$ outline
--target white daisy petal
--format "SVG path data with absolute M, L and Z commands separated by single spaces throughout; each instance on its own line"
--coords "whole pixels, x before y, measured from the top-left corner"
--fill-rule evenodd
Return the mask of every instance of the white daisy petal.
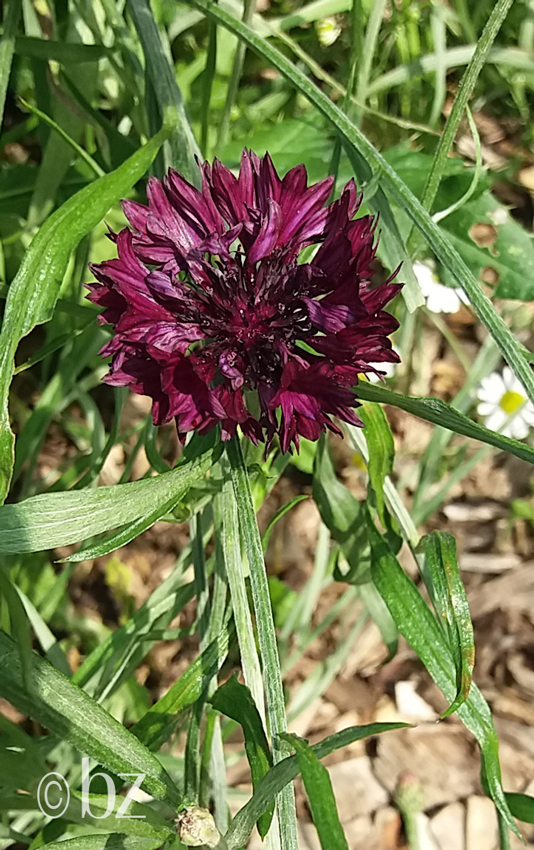
M 436 279 L 434 273 L 429 265 L 419 261 L 413 262 L 413 270 L 419 284 L 424 295 L 426 294 L 424 290 L 431 290 Z
M 524 439 L 529 435 L 530 426 L 534 427 L 534 406 L 528 399 L 524 388 L 509 367 L 504 366 L 501 374 L 495 372 L 484 378 L 480 383 L 476 393 L 477 401 L 477 412 L 480 416 L 485 417 L 485 425 L 490 429 L 509 437 L 517 439 Z
M 478 404 L 477 409 L 478 414 L 484 416 L 489 416 L 495 409 L 495 405 L 493 401 L 483 401 Z
M 515 438 L 520 440 L 526 438 L 529 432 L 529 425 L 524 421 L 520 415 L 516 415 L 510 423 L 508 427 L 509 431 L 509 435 Z
M 454 313 L 458 311 L 461 304 L 459 290 L 446 286 L 439 282 L 431 267 L 428 263 L 424 263 L 417 261 L 413 265 L 414 272 L 426 301 L 426 306 L 429 311 L 436 313 Z
M 499 399 L 506 390 L 506 387 L 501 376 L 497 373 L 493 373 L 481 380 L 477 396 L 480 398 L 486 397 L 494 403 L 498 403 Z
M 503 411 L 499 409 L 495 409 L 486 419 L 485 426 L 491 430 L 499 432 L 504 433 L 503 429 L 505 428 L 507 418 Z

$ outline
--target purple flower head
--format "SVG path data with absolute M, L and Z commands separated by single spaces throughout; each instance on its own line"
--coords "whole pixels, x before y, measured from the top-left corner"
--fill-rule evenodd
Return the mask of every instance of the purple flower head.
M 199 191 L 172 169 L 162 183 L 152 177 L 148 184 L 148 206 L 125 200 L 122 206 L 132 228 L 110 236 L 117 244 L 118 258 L 91 267 L 98 282 L 89 285 L 89 299 L 101 307 L 100 322 L 114 325 L 114 335 L 100 353 L 113 356 L 106 382 L 152 397 L 154 424 L 162 424 L 175 418 L 180 438 L 193 429 L 204 433 L 221 422 L 223 439 L 232 438 L 238 427 L 256 443 L 278 435 L 284 452 L 299 444 L 299 435 L 315 441 L 326 428 L 341 433 L 331 416 L 361 426 L 353 408 L 358 404 L 353 388 L 360 373 L 376 371 L 375 363 L 399 361 L 388 337 L 397 328 L 397 320 L 383 309 L 401 288 L 390 281 L 373 287 L 373 265 L 377 248 L 376 220 L 369 216 L 353 219 L 361 201 L 351 180 L 338 200 L 326 206 L 334 182 L 331 177 L 308 187 L 305 166 L 297 166 L 280 179 L 268 154 L 261 159 L 244 150 L 238 178 L 217 160 L 201 164 L 202 185 Z

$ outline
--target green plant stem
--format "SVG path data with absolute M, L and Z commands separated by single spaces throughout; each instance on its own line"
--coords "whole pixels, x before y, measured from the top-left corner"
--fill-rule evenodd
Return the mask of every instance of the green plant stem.
M 217 147 L 218 151 L 222 151 L 226 143 L 230 126 L 232 108 L 236 97 L 242 72 L 246 50 L 246 45 L 243 40 L 239 40 L 236 49 L 233 66 L 229 83 L 217 140 Z M 242 21 L 246 26 L 251 24 L 255 9 L 255 0 L 244 0 L 244 7 Z
M 215 22 L 209 20 L 208 25 L 208 41 L 206 61 L 206 65 L 204 70 L 202 102 L 201 133 L 201 137 L 200 146 L 203 156 L 207 159 L 209 155 L 209 144 L 210 106 L 213 84 L 216 70 L 217 48 L 217 26 Z
M 162 39 L 150 7 L 148 0 L 127 0 L 126 4 L 138 34 L 145 58 L 147 75 L 152 85 L 164 125 L 172 128 L 169 140 L 173 166 L 195 183 L 199 182 L 198 169 L 195 162 L 195 155 L 201 155 L 187 117 L 181 93 L 177 85 L 173 69 L 166 53 Z
M 359 122 L 362 109 L 365 108 L 365 103 L 367 96 L 367 91 L 370 74 L 377 41 L 385 9 L 387 4 L 387 0 L 376 0 L 372 4 L 364 40 L 364 49 L 362 55 L 362 60 L 359 66 L 356 85 L 356 98 L 362 105 L 355 117 L 355 121 Z
M 103 177 L 106 173 L 87 151 L 83 148 L 55 121 L 45 113 L 19 96 L 19 103 L 27 110 L 31 112 L 53 129 L 68 145 L 70 145 L 80 158 L 93 170 L 97 177 Z
M 4 107 L 12 60 L 15 48 L 15 39 L 19 21 L 22 5 L 21 0 L 11 0 L 4 5 L 4 24 L 2 36 L 0 43 L 0 124 L 1 126 L 4 111 Z
M 205 565 L 202 526 L 202 513 L 197 513 L 190 522 L 190 530 L 193 546 L 194 583 L 197 609 L 196 622 L 200 648 L 205 649 L 210 640 L 210 602 L 207 575 Z
M 229 462 L 235 501 L 235 509 L 238 514 L 248 560 L 252 593 L 260 650 L 263 666 L 274 763 L 280 762 L 288 753 L 289 747 L 278 736 L 287 729 L 284 694 L 268 581 L 247 469 L 239 441 L 237 437 L 227 443 L 226 451 Z M 298 850 L 294 788 L 288 784 L 278 797 L 281 838 L 284 850 Z
M 357 72 L 363 52 L 363 12 L 361 0 L 353 0 L 351 11 L 351 34 L 352 54 L 346 91 L 342 103 L 342 108 L 347 114 L 351 114 L 350 108 L 356 82 Z M 335 141 L 329 172 L 337 178 L 340 160 L 341 150 L 341 137 L 337 135 Z M 335 192 L 335 182 L 332 190 Z
M 243 574 L 239 533 L 239 524 L 237 508 L 233 493 L 232 483 L 230 479 L 224 482 L 221 494 L 216 497 L 215 514 L 216 542 L 216 559 L 224 558 L 225 569 L 229 587 L 236 630 L 245 682 L 251 692 L 261 717 L 265 722 L 264 697 L 261 668 L 254 638 L 253 625 L 248 603 L 245 579 Z
M 430 211 L 435 200 L 446 165 L 446 162 L 460 122 L 491 47 L 501 27 L 512 4 L 513 0 L 498 0 L 495 5 L 478 42 L 474 53 L 463 75 L 450 113 L 439 141 L 429 174 L 422 195 L 421 202 L 424 208 Z M 407 241 L 408 254 L 412 257 L 420 241 L 420 235 L 413 227 Z

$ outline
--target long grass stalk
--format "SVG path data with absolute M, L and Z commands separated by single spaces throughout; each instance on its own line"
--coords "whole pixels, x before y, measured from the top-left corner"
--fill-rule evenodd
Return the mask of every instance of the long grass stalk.
M 453 105 L 438 143 L 436 151 L 420 202 L 426 210 L 431 210 L 439 188 L 446 166 L 446 162 L 461 120 L 465 112 L 467 105 L 494 41 L 503 23 L 512 4 L 513 0 L 498 0 L 495 5 L 478 42 L 472 57 L 462 77 Z M 407 241 L 409 255 L 413 254 L 420 241 L 419 234 L 412 224 L 412 230 Z
M 226 143 L 229 131 L 231 118 L 231 114 L 237 93 L 242 72 L 247 47 L 244 41 L 240 40 L 237 45 L 231 74 L 228 86 L 227 93 L 217 139 L 217 148 L 221 152 Z M 255 9 L 255 0 L 244 0 L 243 23 L 247 25 L 251 24 Z
M 258 528 L 247 469 L 239 441 L 236 437 L 227 444 L 227 457 L 229 461 L 236 510 L 243 535 L 250 573 L 250 579 L 260 650 L 262 660 L 273 754 L 273 760 L 276 764 L 289 754 L 287 746 L 279 737 L 280 733 L 287 731 L 286 713 L 281 671 L 272 608 L 260 534 Z M 287 785 L 278 797 L 280 831 L 283 850 L 298 850 L 294 793 L 292 785 Z

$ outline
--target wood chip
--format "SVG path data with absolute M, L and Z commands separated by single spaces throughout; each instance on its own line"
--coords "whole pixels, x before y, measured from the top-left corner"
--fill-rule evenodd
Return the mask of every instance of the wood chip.
M 366 756 L 357 758 L 338 763 L 328 768 L 341 822 L 346 823 L 355 819 L 373 812 L 388 803 L 389 797 L 383 786 L 376 779 L 373 772 L 370 758 Z
M 506 572 L 514 569 L 520 566 L 522 562 L 520 557 L 513 553 L 505 553 L 501 554 L 464 552 L 460 557 L 459 562 L 461 570 L 477 573 L 496 574 Z
M 499 840 L 497 815 L 494 804 L 488 797 L 472 796 L 467 800 L 466 831 L 466 850 L 497 850 Z
M 465 846 L 465 809 L 461 802 L 456 802 L 442 808 L 431 820 L 430 828 L 438 844 L 440 850 L 464 850 Z
M 400 776 L 407 771 L 415 775 L 423 787 L 425 793 L 424 808 L 428 809 L 450 803 L 479 792 L 479 766 L 473 755 L 472 746 L 465 731 L 461 726 L 444 723 L 439 725 L 431 724 L 408 729 L 402 729 L 377 738 L 377 755 L 373 762 L 375 776 L 393 796 Z

